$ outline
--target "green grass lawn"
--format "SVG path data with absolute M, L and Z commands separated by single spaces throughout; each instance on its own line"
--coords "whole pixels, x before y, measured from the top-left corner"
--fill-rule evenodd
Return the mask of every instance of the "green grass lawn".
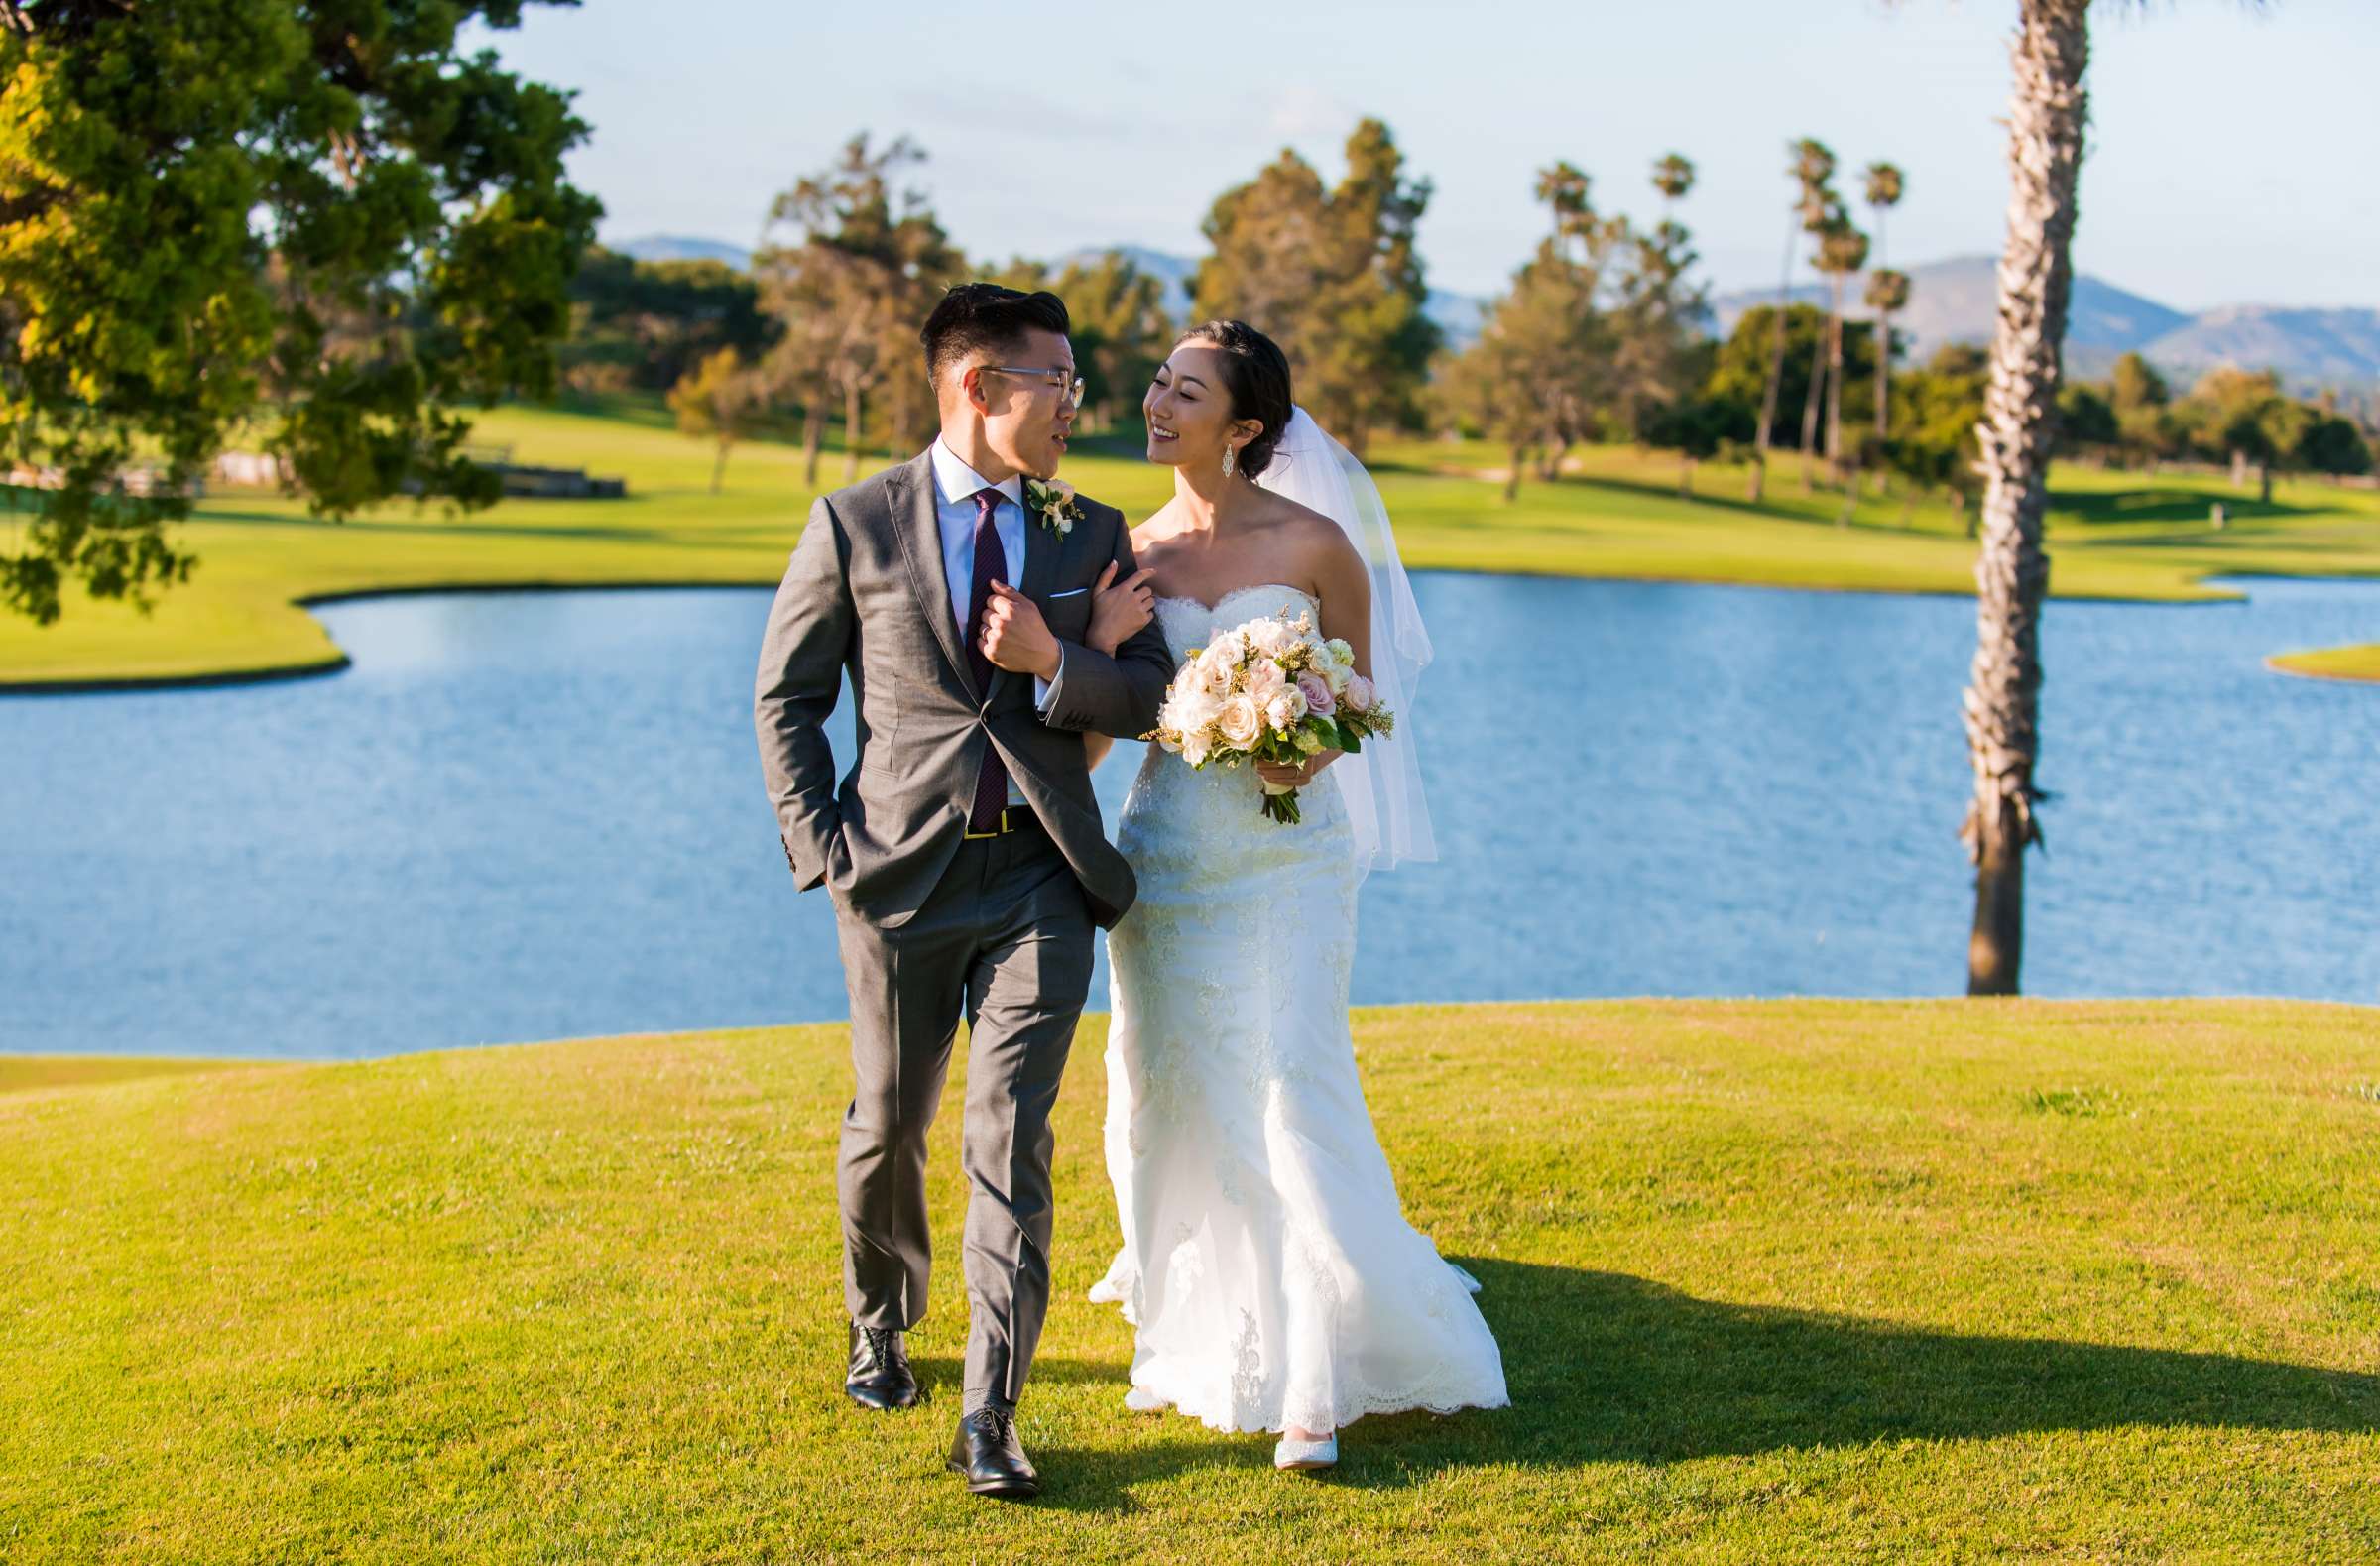
M 845 1405 L 832 1163 L 848 1069 L 839 1025 L 639 1038 L 85 1080 L 21 1063 L 0 1098 L 6 1378 L 0 1378 L 0 1556 L 10 1561 L 553 1561 L 1515 1559 L 2369 1561 L 2380 1556 L 2379 1012 L 2277 1003 L 1624 1003 L 1370 1010 L 1357 1024 L 1371 1103 L 1412 1219 L 1482 1278 L 1515 1403 L 1499 1412 L 1363 1420 L 1330 1478 L 1274 1475 L 1266 1442 L 1122 1408 L 1130 1333 L 1114 1309 L 1085 1303 L 1117 1234 L 1100 1157 L 1100 1019 L 1087 1021 L 1059 1112 L 1057 1295 L 1020 1425 L 1047 1483 L 1031 1507 L 969 1500 L 943 1472 L 964 1337 L 954 1081 L 936 1137 L 933 1201 L 943 1261 L 916 1347 L 931 1404 L 879 1417 Z
M 2267 661 L 2271 666 L 2285 672 L 2327 678 L 2380 681 L 2380 644 L 2364 644 L 2339 648 L 2280 654 Z
M 310 521 L 296 501 L 224 492 L 177 535 L 202 561 L 191 583 L 163 594 L 153 614 L 73 599 L 61 624 L 46 629 L 0 617 L 0 686 L 162 680 L 338 667 L 342 655 L 298 600 L 344 593 L 442 586 L 774 582 L 808 508 L 799 451 L 783 443 L 754 441 L 734 451 L 722 494 L 708 493 L 713 448 L 681 436 L 644 403 L 575 411 L 509 406 L 481 418 L 479 438 L 513 445 L 518 458 L 627 477 L 626 501 L 507 501 L 490 512 L 457 519 L 406 503 L 344 525 Z M 1585 451 L 1560 484 L 1528 484 L 1509 506 L 1492 474 L 1502 455 L 1479 445 L 1415 441 L 1371 453 L 1409 564 L 1424 568 L 1750 583 L 1817 588 L 1970 594 L 1975 547 L 1947 507 L 1922 505 L 1904 528 L 1900 499 L 1864 499 L 1848 527 L 1835 526 L 1836 496 L 1799 494 L 1791 458 L 1779 465 L 1768 506 L 1745 506 L 1743 469 L 1706 465 L 1692 500 L 1678 496 L 1674 460 L 1618 447 Z M 2161 601 L 2221 596 L 2200 584 L 2212 574 L 2380 575 L 2380 495 L 2317 483 L 2281 484 L 2266 506 L 2205 478 L 2156 478 L 2061 467 L 2050 536 L 2058 594 Z M 1068 461 L 1068 478 L 1137 518 L 1169 494 L 1169 474 L 1140 460 L 1131 445 L 1093 441 Z M 2217 498 L 2231 511 L 2230 526 L 2217 532 L 2206 518 Z M 841 483 L 842 457 L 830 453 L 820 477 Z

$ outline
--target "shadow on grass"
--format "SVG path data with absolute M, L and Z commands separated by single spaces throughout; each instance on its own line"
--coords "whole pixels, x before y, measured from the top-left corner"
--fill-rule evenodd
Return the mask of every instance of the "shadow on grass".
M 2229 522 L 2266 519 L 2287 520 L 2320 514 L 2316 509 L 2262 501 L 2238 495 L 2194 490 L 2153 488 L 2097 492 L 2052 491 L 2047 502 L 2053 520 L 2084 524 L 2206 523 L 2215 504 L 2223 505 Z
M 2022 1433 L 2152 1427 L 2369 1434 L 2380 1431 L 2380 1376 L 2228 1356 L 2118 1347 L 2061 1340 L 1966 1336 L 1822 1313 L 1712 1302 L 1628 1275 L 1463 1258 L 1485 1286 L 1479 1300 L 1501 1346 L 1512 1407 L 1438 1418 L 1423 1414 L 1367 1417 L 1343 1435 L 1341 1466 L 1321 1482 L 1372 1487 L 1413 1484 L 1449 1468 L 1494 1465 L 1653 1464 L 1883 1441 L 1986 1439 Z M 1052 1449 L 1034 1454 L 1046 1480 L 1041 1505 L 1098 1512 L 1134 1509 L 1133 1487 L 1191 1470 L 1268 1467 L 1268 1438 L 1181 1435 L 1151 1426 L 1161 1439 L 1124 1449 Z M 1048 1364 L 1054 1379 L 1124 1381 L 1123 1367 Z

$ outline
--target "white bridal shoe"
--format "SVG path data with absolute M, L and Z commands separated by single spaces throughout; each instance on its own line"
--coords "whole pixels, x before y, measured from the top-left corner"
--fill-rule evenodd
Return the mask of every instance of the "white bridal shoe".
M 1320 1440 L 1297 1440 L 1284 1435 L 1275 1445 L 1274 1464 L 1279 1471 L 1327 1469 L 1336 1465 L 1338 1453 L 1335 1433 Z

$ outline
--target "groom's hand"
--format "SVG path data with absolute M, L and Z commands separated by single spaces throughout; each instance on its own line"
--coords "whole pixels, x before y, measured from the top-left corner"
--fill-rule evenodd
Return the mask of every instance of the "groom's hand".
M 990 583 L 992 597 L 985 607 L 981 648 L 994 666 L 1011 671 L 1030 674 L 1045 680 L 1055 680 L 1061 666 L 1059 644 L 1046 625 L 1036 605 L 1007 583 L 995 580 Z

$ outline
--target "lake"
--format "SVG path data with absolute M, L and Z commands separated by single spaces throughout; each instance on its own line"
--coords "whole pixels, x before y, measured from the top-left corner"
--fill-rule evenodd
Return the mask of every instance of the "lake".
M 825 896 L 793 894 L 759 780 L 748 693 L 769 592 L 755 589 L 446 594 L 354 601 L 318 611 L 355 665 L 327 679 L 152 693 L 0 697 L 8 827 L 0 852 L 0 1050 L 346 1058 L 458 1044 L 841 1018 L 846 1008 Z M 1956 833 L 1969 782 L 1958 707 L 1974 631 L 1967 600 L 1436 574 L 1415 583 L 1438 649 L 1417 710 L 1442 860 L 1372 877 L 1363 896 L 1359 1003 L 1633 995 L 1943 995 L 1963 991 L 1972 882 Z M 2380 688 L 2279 676 L 2260 665 L 2267 653 L 2380 636 L 2380 586 L 2256 580 L 2247 604 L 2171 607 L 2055 603 L 2046 614 L 2043 768 L 2049 852 L 2032 863 L 2024 984 L 2038 996 L 2258 994 L 2380 1002 Z M 1138 757 L 1128 744 L 1098 774 L 1111 823 Z

